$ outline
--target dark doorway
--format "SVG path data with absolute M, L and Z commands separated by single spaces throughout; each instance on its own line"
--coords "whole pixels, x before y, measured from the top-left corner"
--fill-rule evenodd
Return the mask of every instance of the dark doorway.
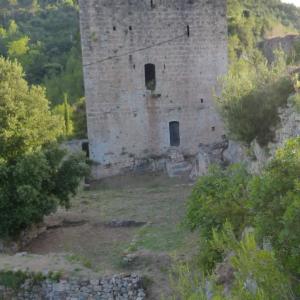
M 178 121 L 174 121 L 169 123 L 170 139 L 170 145 L 173 146 L 179 146 L 180 144 L 180 134 L 179 123 Z
M 86 153 L 86 157 L 89 158 L 90 154 L 89 153 L 89 143 L 87 142 L 83 142 L 82 145 L 82 151 Z
M 156 78 L 155 65 L 153 64 L 146 64 L 145 67 L 145 83 L 147 90 L 155 90 L 156 86 Z

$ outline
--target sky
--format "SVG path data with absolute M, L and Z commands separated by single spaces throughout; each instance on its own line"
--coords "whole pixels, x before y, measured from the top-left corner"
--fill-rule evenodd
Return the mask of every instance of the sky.
M 282 2 L 289 3 L 291 3 L 295 5 L 300 7 L 300 0 L 282 0 Z

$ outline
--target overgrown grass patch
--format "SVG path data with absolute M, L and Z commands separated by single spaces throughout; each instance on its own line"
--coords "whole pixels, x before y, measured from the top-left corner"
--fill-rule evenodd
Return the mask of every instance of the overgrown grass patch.
M 59 281 L 62 275 L 61 273 L 57 272 L 50 272 L 49 274 L 45 275 L 40 272 L 35 273 L 31 272 L 17 271 L 16 272 L 9 270 L 3 270 L 5 271 L 0 271 L 0 285 L 13 290 L 15 291 L 19 289 L 25 282 L 26 280 L 30 280 L 33 285 L 41 282 L 47 279 L 48 279 L 55 282 Z
M 157 252 L 165 251 L 166 252 L 175 251 L 183 246 L 185 238 L 188 233 L 181 225 L 168 224 L 158 225 L 151 225 L 143 227 L 139 232 L 137 238 L 135 245 L 134 243 L 135 249 L 131 250 L 144 249 Z

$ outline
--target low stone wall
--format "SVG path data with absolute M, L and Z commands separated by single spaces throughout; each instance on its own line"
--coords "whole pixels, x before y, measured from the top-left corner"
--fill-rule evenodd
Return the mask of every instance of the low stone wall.
M 53 282 L 48 280 L 37 283 L 32 282 L 32 280 L 28 280 L 19 288 L 17 292 L 7 288 L 0 286 L 0 299 L 10 300 L 14 299 L 19 300 L 68 300 L 141 300 L 145 299 L 145 293 L 142 287 L 142 279 L 137 275 L 134 274 L 130 275 L 121 275 L 98 280 L 61 280 L 58 282 Z

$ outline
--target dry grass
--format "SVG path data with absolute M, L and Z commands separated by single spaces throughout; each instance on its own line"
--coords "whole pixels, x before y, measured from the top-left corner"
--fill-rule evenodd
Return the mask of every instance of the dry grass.
M 159 285 L 164 289 L 168 276 L 170 266 L 166 258 L 176 255 L 181 256 L 187 256 L 193 252 L 197 240 L 194 235 L 187 231 L 180 225 L 185 213 L 185 202 L 192 188 L 190 184 L 156 175 L 148 176 L 118 177 L 93 184 L 90 190 L 81 190 L 74 200 L 72 208 L 68 211 L 61 210 L 46 220 L 50 224 L 59 224 L 63 220 L 79 225 L 54 228 L 31 243 L 26 250 L 32 254 L 26 258 L 18 258 L 18 265 L 26 265 L 33 269 L 38 269 L 37 265 L 32 261 L 37 260 L 41 266 L 50 270 L 54 267 L 60 271 L 64 271 L 72 275 L 107 275 L 129 271 L 134 271 L 154 279 L 156 283 L 153 299 L 158 299 Z M 121 221 L 128 220 L 147 222 L 144 227 L 112 228 L 104 224 L 113 220 Z M 132 265 L 123 265 L 123 255 L 134 252 L 138 253 L 142 258 Z M 59 263 L 54 265 L 49 257 L 49 252 Z M 45 261 L 41 263 L 42 255 L 44 255 Z M 10 267 L 14 262 L 10 257 Z M 87 221 L 80 224 L 81 220 Z

